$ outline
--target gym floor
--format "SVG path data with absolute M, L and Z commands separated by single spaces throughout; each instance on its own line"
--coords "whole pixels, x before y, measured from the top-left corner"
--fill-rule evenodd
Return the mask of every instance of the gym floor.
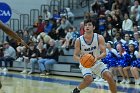
M 71 93 L 71 92 L 82 80 L 82 78 L 73 77 L 59 76 L 52 75 L 44 76 L 40 76 L 39 74 L 29 75 L 21 74 L 18 72 L 9 72 L 7 73 L 1 73 L 0 76 L 1 81 L 3 86 L 1 90 L 0 89 L 0 93 Z M 108 88 L 108 84 L 104 82 L 93 82 L 90 86 L 80 92 L 83 93 L 110 93 L 109 89 Z M 140 93 L 140 85 L 128 84 L 121 84 L 117 83 L 117 88 L 118 92 L 116 93 Z

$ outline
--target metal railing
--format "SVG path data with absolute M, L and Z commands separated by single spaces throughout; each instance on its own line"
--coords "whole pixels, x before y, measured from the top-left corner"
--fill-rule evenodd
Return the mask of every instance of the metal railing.
M 33 26 L 35 22 L 39 21 L 38 20 L 38 16 L 40 16 L 40 14 L 43 18 L 43 19 L 45 18 L 44 11 L 45 9 L 49 10 L 53 15 L 54 10 L 58 10 L 60 12 L 62 8 L 65 12 L 68 12 L 64 9 L 67 7 L 71 8 L 72 9 L 79 8 L 79 6 L 82 7 L 87 7 L 88 5 L 89 9 L 88 7 L 88 11 L 90 11 L 90 3 L 94 1 L 95 0 L 51 0 L 50 5 L 44 4 L 43 3 L 40 7 L 40 11 L 39 9 L 32 9 L 30 10 L 30 14 L 20 14 L 19 17 L 20 15 L 20 20 L 18 19 L 11 19 L 10 22 L 10 27 L 15 31 L 22 29 L 23 29 L 27 26 Z M 18 26 L 13 26 L 16 24 Z
M 39 9 L 31 9 L 30 12 L 30 26 L 33 26 L 35 22 L 39 21 L 38 20 L 38 16 L 41 15 L 39 13 Z
M 10 19 L 9 25 L 12 30 L 14 31 L 18 31 L 20 28 L 20 20 L 18 19 Z
M 56 0 L 51 0 L 50 5 L 50 11 L 53 15 L 54 10 L 60 11 L 60 1 Z
M 29 18 L 29 14 L 21 14 L 20 17 L 20 29 L 22 30 L 31 25 L 30 24 L 29 22 L 30 22 Z

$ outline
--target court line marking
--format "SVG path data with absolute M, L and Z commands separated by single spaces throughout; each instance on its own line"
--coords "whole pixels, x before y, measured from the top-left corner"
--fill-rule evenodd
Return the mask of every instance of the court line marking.
M 79 81 L 65 80 L 53 78 L 46 77 L 42 77 L 29 75 L 16 74 L 10 73 L 0 73 L 0 76 L 9 77 L 17 78 L 22 79 L 32 80 L 39 81 L 47 82 L 56 83 L 67 85 L 72 85 L 76 86 L 80 84 L 80 82 Z M 117 86 L 118 93 L 119 92 L 134 93 L 140 93 L 140 89 L 135 88 L 131 88 L 127 87 L 124 85 L 123 87 L 121 86 Z M 109 90 L 108 86 L 107 85 L 103 85 L 100 83 L 101 84 L 92 83 L 89 87 L 93 88 L 102 89 Z

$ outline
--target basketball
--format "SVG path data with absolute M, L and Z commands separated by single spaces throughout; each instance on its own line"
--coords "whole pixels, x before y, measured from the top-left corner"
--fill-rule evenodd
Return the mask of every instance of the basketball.
M 94 56 L 90 54 L 85 54 L 80 58 L 80 62 L 82 66 L 86 68 L 90 68 L 91 67 L 95 64 L 96 60 L 95 56 Z

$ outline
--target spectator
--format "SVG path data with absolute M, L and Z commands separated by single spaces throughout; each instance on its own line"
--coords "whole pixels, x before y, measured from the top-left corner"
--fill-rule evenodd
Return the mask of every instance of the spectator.
M 91 5 L 92 10 L 93 14 L 94 15 L 98 15 L 99 14 L 101 2 L 99 0 L 95 0 Z
M 54 20 L 58 20 L 61 19 L 59 12 L 56 10 L 54 10 L 53 14 L 53 18 Z
M 50 21 L 51 20 L 45 20 L 44 32 L 47 34 L 48 34 L 52 31 L 53 25 Z
M 123 33 L 126 34 L 124 33 L 133 34 L 132 30 L 133 26 L 133 23 L 131 19 L 130 21 L 128 14 L 126 12 L 124 15 L 124 20 L 122 24 Z
M 27 64 L 30 60 L 31 65 L 31 69 L 29 73 L 27 74 L 33 74 L 35 72 L 35 68 L 34 70 L 35 66 L 36 62 L 37 64 L 38 54 L 39 56 L 39 51 L 35 46 L 33 42 L 32 41 L 29 45 L 29 49 L 26 50 L 28 51 L 24 53 L 26 53 L 24 57 L 23 55 L 24 61 L 24 70 L 20 73 L 26 74 L 27 72 Z
M 52 18 L 52 14 L 46 9 L 43 11 L 45 15 L 45 20 L 50 20 Z
M 30 37 L 30 41 L 35 43 L 35 45 L 38 41 L 39 42 L 37 38 L 39 36 L 35 33 L 32 33 L 34 34 Z
M 102 60 L 106 65 L 107 63 L 107 66 L 112 74 L 114 75 L 116 82 L 118 81 L 117 74 L 117 72 L 116 74 L 118 64 L 117 59 L 118 55 L 117 50 L 113 48 L 114 46 L 113 42 L 112 41 L 108 41 L 106 45 L 106 46 L 108 50 L 106 57 L 103 59 Z
M 105 42 L 110 41 L 112 41 L 114 36 L 115 36 L 115 33 L 112 31 L 114 31 L 111 24 L 108 24 L 107 28 L 103 36 L 105 37 Z
M 133 33 L 138 32 L 138 28 L 137 25 L 134 25 L 133 28 Z
M 137 24 L 137 21 L 139 26 L 140 24 L 138 21 L 140 21 L 140 7 L 139 2 L 140 1 L 136 0 L 134 1 L 134 5 L 132 6 L 131 7 L 130 14 L 131 12 L 130 16 L 134 23 L 136 22 Z
M 70 46 L 74 48 L 75 41 L 79 36 L 80 38 L 79 30 L 78 32 L 76 26 L 73 30 L 72 35 L 72 41 Z
M 3 60 L 4 54 L 2 45 L 0 44 L 0 71 L 2 71 L 2 61 L 1 60 Z
M 71 23 L 67 20 L 65 16 L 62 16 L 61 21 L 61 22 L 60 26 L 56 29 L 56 33 L 58 34 L 58 38 L 65 38 L 66 32 L 65 34 L 65 29 L 66 31 L 69 27 L 73 27 Z
M 116 0 L 115 1 L 112 5 L 112 9 L 110 10 L 114 11 L 118 9 L 120 9 L 119 2 L 120 1 Z
M 98 30 L 99 30 L 101 35 L 103 35 L 105 31 L 106 27 L 106 22 L 105 15 L 99 15 L 98 24 Z
M 118 43 L 125 44 L 126 42 L 123 38 L 122 40 L 122 36 L 120 32 L 117 32 L 115 36 L 114 43 L 115 50 Z
M 24 42 L 28 44 L 30 39 L 30 38 L 29 34 L 27 30 L 24 30 L 23 35 L 23 40 L 26 41 Z
M 6 72 L 8 69 L 7 70 L 8 64 L 9 63 L 10 63 L 10 67 L 13 67 L 13 62 L 16 58 L 16 52 L 14 48 L 10 46 L 8 42 L 6 40 L 3 44 L 4 51 L 4 55 L 1 59 L 0 62 L 1 64 L 3 60 L 5 64 L 5 68 L 2 70 Z
M 69 22 L 72 24 L 73 24 L 74 19 L 74 15 L 71 11 L 70 8 L 66 8 L 67 13 Z M 62 15 L 65 16 L 66 16 L 66 14 Z
M 73 31 L 73 27 L 70 27 L 67 32 L 64 43 L 62 46 L 62 48 L 69 48 L 70 47 L 70 43 L 73 37 L 72 38 Z
M 17 57 L 16 61 L 21 62 L 23 61 L 23 53 L 25 52 L 26 48 L 26 47 L 21 44 L 18 44 L 20 45 L 16 48 L 17 52 Z
M 52 38 L 44 32 L 43 32 L 39 34 L 37 38 L 39 42 L 40 37 L 41 38 L 42 38 L 44 43 L 47 44 L 49 44 L 49 40 Z
M 128 66 L 131 58 L 129 54 L 125 51 L 123 44 L 119 43 L 117 44 L 118 58 L 118 68 L 117 68 L 123 79 L 122 80 L 120 83 L 122 84 L 125 83 L 129 83 L 130 82 L 128 77 L 126 81 L 126 77 L 124 73 L 123 68 Z
M 124 45 L 126 53 L 127 52 L 129 52 L 129 43 L 134 41 L 131 40 L 130 34 L 126 34 L 124 35 L 125 37 L 124 38 L 126 42 Z
M 138 42 L 140 38 L 140 33 L 138 32 L 134 32 L 133 38 L 134 36 L 133 41 L 136 45 L 135 47 L 137 51 L 139 50 L 138 45 L 139 47 L 139 42 Z
M 113 16 L 112 14 L 113 20 L 113 27 L 117 29 L 121 29 L 122 27 L 122 22 L 120 16 L 118 16 L 114 14 Z
M 135 81 L 135 85 L 139 85 L 140 83 L 140 77 L 139 73 L 140 67 L 140 45 L 139 47 L 139 51 L 137 55 L 136 56 L 138 57 L 136 61 L 133 61 L 133 63 L 130 69 L 133 77 L 134 77 Z M 140 42 L 139 41 L 139 43 L 140 43 Z
M 83 33 L 85 32 L 84 29 L 84 22 L 81 22 L 80 25 L 80 36 L 85 34 Z
M 55 42 L 52 38 L 49 42 L 50 46 L 47 50 L 46 57 L 47 58 L 39 59 L 38 61 L 41 72 L 41 75 L 47 75 L 51 72 L 49 72 L 50 68 L 50 65 L 57 63 L 59 54 L 58 50 L 59 49 L 55 47 Z
M 125 67 L 123 69 L 124 74 L 127 79 L 127 81 L 125 83 L 129 84 L 130 82 L 130 78 L 128 74 L 128 70 L 130 70 L 130 68 L 133 64 L 132 63 L 137 60 L 138 56 L 138 51 L 135 50 L 135 44 L 132 42 L 130 42 L 129 45 L 129 52 L 128 52 L 131 58 L 129 62 L 128 60 L 128 65 Z
M 105 7 L 105 9 L 110 10 L 111 10 L 111 6 L 112 6 L 114 0 L 102 0 L 103 4 Z
M 106 9 L 104 5 L 100 5 L 100 9 L 98 15 L 105 15 Z
M 37 25 L 37 29 L 36 33 L 37 35 L 41 33 L 42 32 L 44 32 L 44 27 L 45 25 L 42 19 L 42 16 L 39 16 Z

